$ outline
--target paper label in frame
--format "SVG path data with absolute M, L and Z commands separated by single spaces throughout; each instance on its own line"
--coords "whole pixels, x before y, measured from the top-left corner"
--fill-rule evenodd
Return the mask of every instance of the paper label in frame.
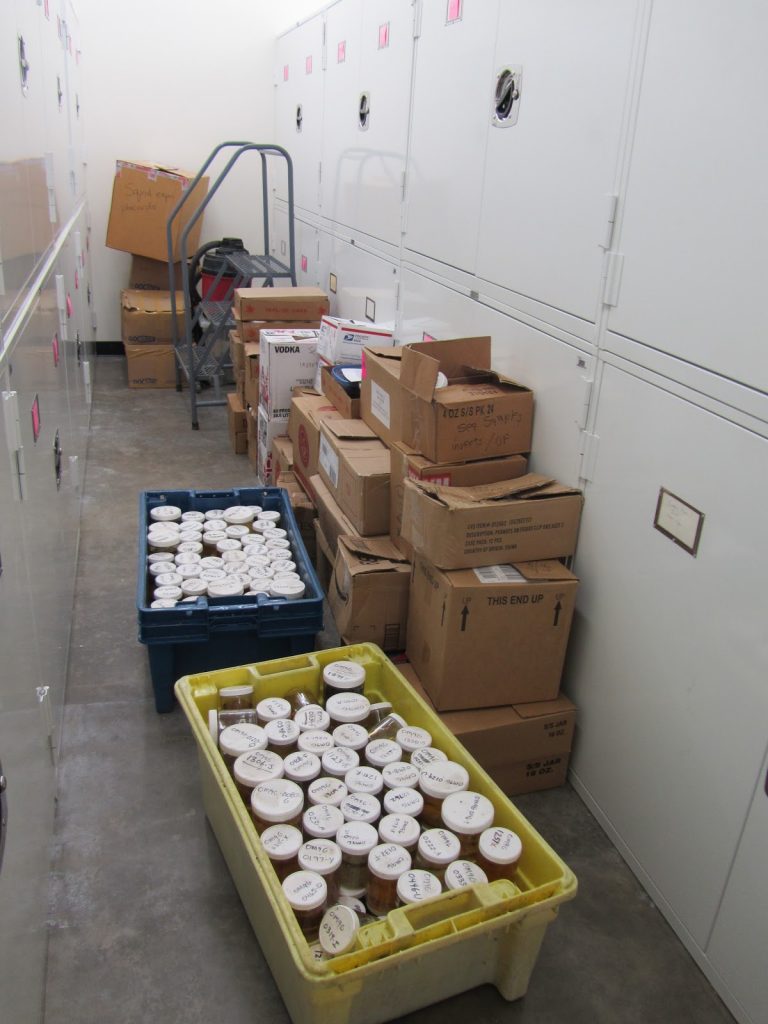
M 498 564 L 494 565 L 475 568 L 474 572 L 479 582 L 483 584 L 494 584 L 523 583 L 527 582 L 526 578 L 513 566 L 508 564 Z
M 339 462 L 338 455 L 334 452 L 325 435 L 321 434 L 320 438 L 319 453 L 319 461 L 332 484 L 335 489 L 338 485 L 339 467 Z
M 389 393 L 372 380 L 371 385 L 371 413 L 389 430 L 391 423 L 390 400 Z

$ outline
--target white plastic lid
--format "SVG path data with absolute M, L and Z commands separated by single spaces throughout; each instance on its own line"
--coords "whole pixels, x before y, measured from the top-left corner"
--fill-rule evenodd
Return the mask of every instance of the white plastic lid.
M 418 786 L 425 795 L 444 800 L 449 794 L 468 789 L 469 781 L 469 774 L 463 766 L 454 762 L 446 761 L 433 764 L 422 768 Z
M 487 883 L 488 879 L 486 873 L 475 863 L 465 860 L 456 860 L 447 867 L 444 878 L 446 889 L 451 890 L 459 889 L 473 885 Z
M 445 798 L 441 807 L 441 817 L 446 828 L 461 835 L 477 835 L 492 826 L 494 817 L 494 808 L 492 802 L 481 794 L 471 791 L 455 792 Z
M 151 547 L 155 549 L 173 552 L 177 549 L 178 542 L 177 538 L 164 535 L 160 536 L 148 538 L 148 542 Z
M 342 853 L 337 843 L 329 839 L 319 838 L 309 840 L 302 845 L 299 851 L 298 858 L 299 867 L 304 870 L 313 870 L 324 877 L 338 870 L 341 864 Z
M 180 544 L 180 529 L 174 524 L 152 524 L 147 531 L 147 540 L 152 544 L 167 540 L 172 540 Z
M 156 600 L 164 599 L 178 601 L 182 598 L 183 595 L 180 586 L 163 585 L 156 588 L 153 593 L 153 598 Z
M 223 520 L 224 510 L 220 509 L 212 509 L 207 511 L 206 511 L 204 515 L 205 521 L 216 520 Z
M 174 562 L 174 557 L 172 552 L 157 552 L 148 555 L 147 560 L 150 565 L 162 562 Z
M 332 735 L 337 746 L 346 747 L 358 751 L 366 746 L 368 742 L 368 732 L 364 727 L 356 723 L 343 723 L 332 730 Z
M 288 718 L 280 718 L 268 721 L 264 728 L 268 738 L 269 743 L 276 746 L 288 746 L 296 743 L 300 732 L 298 725 L 292 720 Z
M 368 823 L 358 820 L 346 821 L 337 832 L 336 842 L 344 855 L 355 856 L 368 855 L 373 848 L 379 843 L 379 836 L 375 827 Z
M 281 517 L 279 512 L 275 510 L 262 510 L 257 515 L 257 521 L 266 524 L 275 524 L 279 522 Z
M 385 812 L 389 814 L 403 814 L 417 817 L 422 813 L 424 802 L 422 795 L 415 788 L 395 788 L 388 791 L 384 797 L 383 804 Z
M 250 537 L 243 540 L 243 550 L 246 554 L 248 558 L 255 557 L 262 557 L 267 563 L 269 560 L 266 556 L 267 550 L 266 545 Z
M 296 600 L 300 599 L 304 596 L 306 589 L 305 585 L 300 581 L 293 581 L 289 580 L 284 582 L 273 581 L 270 587 L 270 595 L 275 598 L 289 600 Z
M 267 548 L 267 556 L 272 564 L 277 568 L 275 563 L 279 563 L 293 559 L 293 550 L 281 548 Z
M 273 563 L 274 579 L 275 584 L 303 583 L 299 574 L 294 572 L 284 572 L 282 568 L 283 563 L 279 562 L 280 563 Z
M 302 821 L 304 832 L 308 835 L 315 838 L 333 838 L 344 823 L 344 817 L 339 808 L 330 804 L 324 803 L 311 805 L 304 813 Z
M 350 793 L 367 794 L 375 795 L 381 792 L 384 784 L 382 774 L 378 769 L 369 766 L 361 765 L 352 769 L 346 773 L 344 780 Z
M 156 507 L 150 510 L 150 517 L 153 521 L 160 522 L 167 522 L 180 520 L 182 516 L 182 510 L 178 507 L 170 505 Z
M 513 831 L 503 827 L 492 827 L 481 834 L 479 842 L 479 852 L 490 862 L 502 865 L 515 865 L 522 855 L 522 843 L 518 835 Z
M 290 549 L 291 545 L 289 540 L 285 538 L 272 538 L 266 539 L 266 537 L 264 543 L 269 550 L 275 550 L 279 549 L 286 550 Z
M 223 539 L 218 540 L 216 544 L 217 551 L 223 556 L 224 552 L 237 550 L 241 550 L 241 543 L 237 539 L 226 537 L 226 534 Z
M 177 571 L 169 571 L 155 576 L 155 582 L 157 586 L 180 586 L 184 578 Z
M 334 746 L 333 738 L 329 732 L 322 730 L 310 730 L 300 734 L 298 741 L 298 749 L 304 751 L 310 752 L 320 756 L 330 749 Z
M 374 795 L 366 793 L 352 793 L 343 799 L 339 807 L 346 821 L 362 821 L 372 824 L 378 821 L 381 815 L 381 803 Z
M 397 897 L 405 905 L 417 903 L 434 898 L 442 893 L 442 887 L 438 878 L 431 872 L 419 869 L 413 869 L 403 873 L 399 878 L 397 884 Z
M 365 905 L 360 897 L 365 896 L 366 892 L 365 887 L 355 890 L 339 885 L 339 892 L 338 903 L 348 907 L 361 917 L 366 915 L 367 911 Z
M 178 602 L 174 599 L 160 598 L 159 599 L 155 599 L 151 602 L 150 607 L 155 609 L 162 608 L 175 608 Z
M 359 755 L 354 751 L 348 748 L 338 747 L 334 747 L 322 755 L 322 766 L 325 773 L 342 779 L 350 769 L 358 766 L 360 762 Z
M 341 955 L 346 953 L 354 947 L 360 922 L 358 916 L 352 908 L 339 903 L 328 909 L 325 913 L 320 924 L 319 939 L 320 946 L 325 954 L 330 957 Z
M 437 762 L 444 762 L 448 761 L 447 755 L 442 751 L 433 747 L 424 747 L 418 749 L 412 753 L 410 763 L 421 769 Z
M 202 543 L 207 546 L 216 545 L 222 541 L 229 540 L 223 530 L 210 530 L 203 533 Z
M 218 729 L 218 712 L 215 708 L 208 711 L 208 723 L 209 731 L 214 743 L 218 745 L 218 738 L 219 734 Z
M 259 578 L 252 578 L 249 587 L 248 593 L 252 595 L 256 595 L 260 594 L 270 598 L 270 588 L 271 582 L 269 579 Z
M 224 570 L 215 568 L 209 568 L 205 569 L 201 569 L 200 577 L 199 578 L 208 583 L 224 580 L 227 576 L 227 574 Z
M 284 778 L 280 778 L 260 783 L 251 792 L 251 808 L 255 816 L 269 822 L 282 823 L 294 818 L 301 812 L 304 804 L 304 795 L 301 787 L 294 782 Z
M 194 510 L 183 512 L 180 518 L 182 522 L 203 522 L 205 518 L 204 512 Z
M 392 762 L 384 766 L 382 770 L 382 775 L 385 786 L 390 789 L 401 788 L 415 788 L 418 784 L 420 773 L 419 768 L 411 763 L 403 761 Z
M 410 753 L 418 749 L 431 746 L 432 740 L 432 736 L 427 730 L 416 726 L 406 726 L 397 731 L 396 740 L 405 752 Z
M 239 723 L 227 727 L 223 729 L 219 738 L 219 744 L 221 751 L 229 756 L 237 758 L 242 754 L 254 750 L 264 750 L 268 742 L 264 731 L 260 726 L 250 723 Z
M 289 702 L 283 698 L 275 697 L 271 697 L 261 700 L 256 706 L 256 711 L 259 718 L 264 721 L 269 721 L 284 718 L 289 718 L 292 710 Z
M 284 559 L 268 559 L 269 563 L 273 570 L 277 574 L 284 575 L 290 573 L 297 573 L 297 564 L 288 558 Z
M 344 690 L 357 689 L 364 684 L 366 676 L 364 667 L 359 663 L 349 660 L 340 660 L 327 664 L 323 671 L 323 679 L 325 683 L 337 690 Z
M 265 542 L 270 539 L 287 539 L 288 535 L 286 530 L 278 527 L 270 527 L 269 529 L 262 532 Z
M 303 837 L 301 831 L 293 825 L 277 824 L 268 827 L 261 835 L 260 840 L 271 860 L 285 861 L 297 856 L 303 841 Z
M 323 906 L 327 899 L 327 885 L 324 878 L 315 872 L 300 870 L 289 875 L 282 883 L 283 891 L 290 906 L 299 912 L 317 909 Z
M 222 518 L 227 522 L 231 524 L 237 524 L 242 525 L 251 523 L 256 516 L 252 508 L 247 506 L 232 506 L 224 510 Z
M 183 564 L 177 566 L 177 571 L 183 580 L 199 578 L 202 572 L 202 570 L 198 564 Z
M 294 715 L 294 720 L 302 732 L 309 731 L 327 731 L 330 724 L 330 718 L 327 712 L 320 705 L 313 704 L 300 707 Z
M 274 575 L 274 571 L 271 566 L 247 566 L 246 570 L 251 578 L 254 579 L 271 581 Z
M 201 560 L 201 553 L 203 549 L 202 544 L 198 541 L 182 541 L 177 548 L 178 553 L 175 558 L 176 564 L 190 563 Z M 191 558 L 188 556 L 198 556 Z
M 246 564 L 246 554 L 240 549 L 224 550 L 221 556 L 226 568 L 227 567 L 237 563 Z
M 414 847 L 418 841 L 421 831 L 419 822 L 413 816 L 402 814 L 389 814 L 382 817 L 378 825 L 379 837 L 383 843 L 396 843 L 406 847 Z
M 333 695 L 326 700 L 325 707 L 332 719 L 340 723 L 351 722 L 360 722 L 365 720 L 369 714 L 370 703 L 364 695 L 356 693 L 341 693 Z
M 219 699 L 237 698 L 244 697 L 252 697 L 254 689 L 252 684 L 247 683 L 228 686 L 219 688 Z
M 248 554 L 253 549 L 243 549 L 243 552 L 246 556 L 245 562 L 248 567 L 262 570 L 271 566 L 269 559 L 265 555 L 256 553 Z
M 208 593 L 210 597 L 226 597 L 241 596 L 244 591 L 242 583 L 238 580 L 234 579 L 230 576 L 225 576 L 225 578 L 220 580 L 208 581 Z
M 182 598 L 180 603 L 184 603 L 188 604 L 193 603 L 197 603 L 201 595 L 194 595 L 192 596 L 187 596 Z
M 225 527 L 225 533 L 227 537 L 237 539 L 244 543 L 244 538 L 251 535 L 247 526 L 241 525 L 229 525 Z
M 262 536 L 263 532 L 271 528 L 274 524 L 267 521 L 262 521 L 257 517 L 252 524 L 252 530 L 255 535 Z
M 217 556 L 206 556 L 201 559 L 200 564 L 202 569 L 211 569 L 222 570 L 224 564 L 223 559 Z
M 433 828 L 423 832 L 419 839 L 418 846 L 419 854 L 427 861 L 441 865 L 446 865 L 457 859 L 460 853 L 460 842 L 457 836 L 445 829 Z
M 212 531 L 219 531 L 224 532 L 227 524 L 221 517 L 215 517 L 217 518 L 208 519 L 204 522 L 203 527 L 205 533 Z
M 176 564 L 172 561 L 170 562 L 166 561 L 164 562 L 157 562 L 149 564 L 148 569 L 149 574 L 153 577 L 153 582 L 156 582 L 158 575 L 166 575 L 174 570 Z M 173 555 L 170 551 L 166 553 L 173 559 Z M 149 557 L 154 557 L 150 555 Z
M 374 740 L 367 744 L 365 748 L 365 758 L 371 765 L 381 768 L 387 764 L 402 760 L 402 749 L 398 743 L 392 740 L 384 739 Z
M 305 783 L 316 778 L 319 774 L 321 769 L 320 758 L 314 753 L 303 751 L 296 751 L 284 758 L 284 776 L 298 783 Z
M 396 880 L 404 872 L 410 870 L 412 862 L 411 854 L 403 847 L 395 843 L 378 844 L 370 853 L 368 859 L 369 871 L 376 876 L 384 880 Z
M 311 804 L 338 806 L 348 793 L 345 783 L 338 778 L 323 776 L 311 782 L 308 788 L 308 798 Z
M 198 577 L 192 577 L 184 580 L 181 585 L 182 592 L 185 597 L 195 597 L 206 596 L 208 592 L 208 585 L 206 581 Z
M 263 782 L 282 778 L 284 770 L 282 758 L 276 753 L 266 750 L 259 750 L 241 754 L 235 761 L 233 771 L 235 779 L 244 786 L 252 788 Z
M 228 578 L 234 580 L 234 579 L 238 580 L 244 589 L 250 588 L 252 583 L 251 577 L 246 574 L 248 573 L 238 572 L 232 572 L 228 574 Z

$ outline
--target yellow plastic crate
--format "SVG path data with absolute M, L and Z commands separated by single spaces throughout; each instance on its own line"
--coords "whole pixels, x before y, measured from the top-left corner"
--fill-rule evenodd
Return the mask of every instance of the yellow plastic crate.
M 524 996 L 548 925 L 557 915 L 559 904 L 576 896 L 576 877 L 455 738 L 377 646 L 362 644 L 184 677 L 175 684 L 176 694 L 197 740 L 205 810 L 255 932 L 294 1024 L 380 1024 L 485 983 L 492 983 L 507 1001 Z M 207 712 L 218 706 L 218 689 L 249 682 L 258 698 L 284 695 L 297 687 L 321 694 L 323 666 L 341 658 L 357 661 L 366 668 L 366 694 L 372 701 L 387 700 L 411 723 L 430 730 L 435 745 L 469 770 L 470 788 L 493 800 L 497 823 L 515 830 L 523 842 L 523 853 L 514 883 L 504 880 L 446 893 L 428 903 L 395 909 L 384 918 L 360 929 L 360 949 L 332 960 L 316 961 L 293 915 L 244 804 L 208 731 Z

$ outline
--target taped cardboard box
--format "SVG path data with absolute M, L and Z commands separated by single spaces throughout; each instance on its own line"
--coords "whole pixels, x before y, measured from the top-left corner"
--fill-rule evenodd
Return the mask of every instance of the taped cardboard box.
M 129 388 L 163 389 L 174 388 L 176 384 L 174 348 L 172 344 L 146 343 L 123 343 L 126 357 L 128 384 Z
M 305 331 L 293 332 L 277 330 L 262 330 L 260 344 L 260 388 L 259 404 L 269 419 L 288 420 L 294 387 L 312 387 L 317 366 L 317 331 Z
M 318 368 L 320 372 L 319 390 L 328 399 L 343 418 L 348 419 L 359 419 L 361 408 L 360 396 L 352 397 L 337 380 L 332 372 L 335 367 L 319 363 Z
M 121 315 L 122 339 L 124 344 L 172 344 L 174 334 L 171 296 L 168 291 L 124 290 L 121 294 Z M 175 297 L 176 307 L 176 323 L 179 336 L 183 336 L 184 328 L 184 292 L 177 292 Z
M 132 257 L 129 281 L 129 290 L 158 290 L 167 291 L 170 287 L 169 264 L 164 260 L 157 260 L 135 255 Z M 176 288 L 181 289 L 182 285 L 181 272 L 181 264 L 177 262 L 174 266 L 174 280 Z
M 405 350 L 399 347 L 365 348 L 363 356 L 363 380 L 361 384 L 361 417 L 381 440 L 390 445 L 395 442 L 403 440 L 403 392 L 399 385 L 402 357 Z
M 293 472 L 281 470 L 278 476 L 278 485 L 288 491 L 297 524 L 309 556 L 314 561 L 315 556 L 316 542 L 314 526 L 317 520 L 317 512 L 312 501 L 304 490 Z M 279 449 L 280 443 L 286 439 L 275 438 L 275 451 Z
M 315 542 L 316 541 L 314 564 L 322 590 L 327 594 L 331 583 L 335 557 L 330 545 L 323 532 L 319 518 L 314 521 Z
M 335 555 L 337 550 L 339 537 L 343 535 L 352 536 L 359 536 L 353 524 L 338 505 L 333 496 L 319 475 L 314 475 L 310 482 L 313 488 L 315 505 L 317 511 L 319 523 L 332 555 L 332 561 L 335 561 Z
M 275 469 L 276 481 L 279 486 L 283 486 L 282 479 L 285 474 L 292 474 L 293 466 L 293 446 L 288 436 L 277 436 L 273 442 L 273 449 L 275 460 Z
M 267 416 L 263 406 L 259 406 L 257 417 L 258 439 L 257 472 L 263 486 L 267 487 L 276 486 L 276 475 L 277 469 L 274 448 L 275 439 L 286 435 L 287 427 L 287 419 L 271 419 Z
M 260 347 L 258 343 L 248 343 L 243 345 L 243 372 L 242 376 L 244 404 L 254 410 L 258 410 L 260 394 Z
M 354 525 L 356 532 L 364 536 L 389 534 L 389 502 L 390 452 L 366 424 L 359 420 L 325 419 L 321 425 L 318 459 L 320 475 L 342 509 Z
M 230 331 L 228 335 L 230 356 L 234 375 L 236 379 L 244 374 L 244 343 L 236 331 Z
M 408 345 L 403 351 L 399 383 L 407 396 L 407 413 L 402 419 L 403 437 L 399 439 L 432 461 L 451 462 L 465 461 L 530 451 L 533 419 L 533 394 L 531 390 L 491 369 L 491 337 L 476 337 Z M 441 372 L 447 379 L 447 386 L 438 386 Z
M 288 433 L 293 445 L 294 459 L 294 471 L 309 495 L 315 497 L 311 478 L 317 474 L 320 431 L 320 424 L 325 419 L 341 419 L 341 415 L 325 396 L 306 392 L 292 397 L 289 419 Z
M 579 580 L 556 559 L 444 572 L 417 554 L 411 580 L 407 654 L 436 708 L 443 711 L 552 700 L 558 695 Z
M 405 649 L 410 579 L 410 564 L 388 538 L 364 538 L 340 535 L 328 599 L 338 630 L 346 644 L 373 642 L 386 651 L 398 651 Z
M 235 288 L 233 305 L 235 317 L 241 321 L 320 321 L 323 315 L 329 311 L 329 299 L 325 292 L 316 287 L 288 287 L 252 288 Z
M 258 475 L 258 413 L 257 409 L 247 408 L 247 449 L 248 459 L 254 474 Z
M 106 240 L 107 247 L 160 261 L 168 260 L 166 227 L 169 216 L 179 199 L 188 191 L 195 174 L 175 167 L 168 167 L 153 163 L 117 160 Z M 179 241 L 182 231 L 208 191 L 208 178 L 204 177 L 195 187 L 173 224 L 172 235 L 173 257 L 175 261 L 180 259 Z M 203 220 L 202 216 L 191 230 L 187 240 L 187 256 L 193 254 L 199 246 Z
M 321 318 L 318 352 L 319 356 L 328 364 L 348 363 L 361 365 L 363 348 L 375 348 L 392 344 L 393 330 L 389 325 L 364 322 L 325 315 Z
M 236 318 L 234 307 L 231 314 L 235 317 L 235 331 L 243 342 L 259 342 L 261 331 L 265 329 L 277 329 L 294 331 L 313 330 L 318 330 L 320 326 L 320 319 L 301 321 L 271 320 L 242 321 Z
M 447 487 L 423 481 L 405 480 L 404 485 L 402 535 L 411 547 L 442 569 L 457 569 L 505 562 L 568 557 L 575 551 L 583 500 L 579 489 L 562 485 L 543 475 L 529 473 L 516 479 L 471 487 Z
M 410 558 L 414 549 L 402 536 L 404 484 L 405 479 L 423 480 L 443 486 L 470 486 L 517 478 L 527 472 L 528 459 L 523 455 L 499 456 L 491 459 L 459 463 L 434 463 L 404 445 L 396 443 L 391 446 L 390 519 L 390 538 Z
M 228 426 L 231 446 L 236 454 L 247 454 L 247 414 L 244 406 L 236 393 L 228 393 L 227 400 Z

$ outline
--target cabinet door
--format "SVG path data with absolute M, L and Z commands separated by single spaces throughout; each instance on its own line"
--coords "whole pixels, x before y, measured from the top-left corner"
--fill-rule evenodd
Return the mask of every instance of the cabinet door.
M 398 273 L 395 264 L 348 241 L 320 232 L 320 264 L 324 272 L 323 286 L 329 287 L 332 314 L 345 318 L 394 325 L 396 313 Z
M 51 189 L 52 212 L 55 216 L 55 230 L 60 230 L 67 223 L 75 204 L 71 162 L 72 152 L 70 121 L 70 87 L 68 81 L 67 34 L 67 22 L 65 18 L 65 4 L 50 0 L 47 9 L 43 9 L 40 21 L 41 53 L 42 59 L 39 73 L 42 79 L 42 89 L 44 94 L 46 171 L 48 184 Z

